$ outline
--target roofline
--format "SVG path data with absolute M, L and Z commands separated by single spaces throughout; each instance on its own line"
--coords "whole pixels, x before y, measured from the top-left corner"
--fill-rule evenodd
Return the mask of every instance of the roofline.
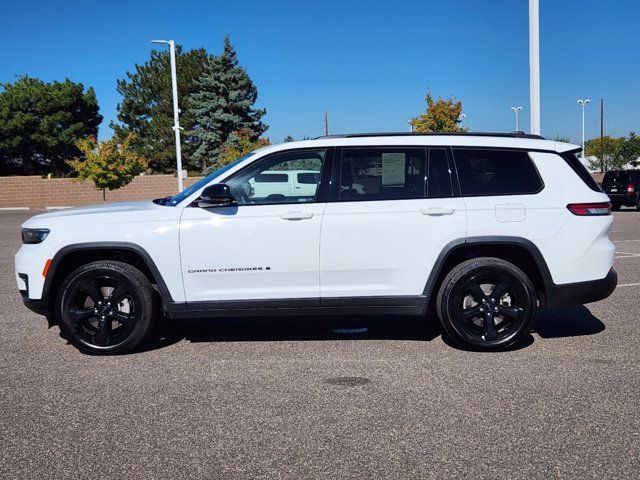
M 503 132 L 430 132 L 426 133 L 414 132 L 393 132 L 363 133 L 341 134 L 321 136 L 314 138 L 314 140 L 338 138 L 380 137 L 411 136 L 462 136 L 514 138 L 545 140 L 545 137 L 539 135 L 529 134 L 520 131 L 510 132 L 511 133 Z

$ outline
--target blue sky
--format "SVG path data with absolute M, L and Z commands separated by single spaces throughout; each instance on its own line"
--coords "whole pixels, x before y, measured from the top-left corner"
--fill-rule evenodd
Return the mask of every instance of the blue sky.
M 173 38 L 187 49 L 201 47 L 218 54 L 228 32 L 242 62 L 259 89 L 258 105 L 267 108 L 268 137 L 277 144 L 289 133 L 295 137 L 322 135 L 323 110 L 329 110 L 331 132 L 406 131 L 408 119 L 423 111 L 426 88 L 443 97 L 454 95 L 464 102 L 465 126 L 477 131 L 509 131 L 513 129 L 512 105 L 522 105 L 521 129 L 529 129 L 528 28 L 528 0 L 368 1 L 330 1 L 309 3 L 288 1 L 118 1 L 0 1 L 0 22 L 3 40 L 3 60 L 0 64 L 0 82 L 10 82 L 23 73 L 50 81 L 67 77 L 95 88 L 104 118 L 99 136 L 110 137 L 109 122 L 116 118 L 119 98 L 114 81 L 148 58 L 151 38 Z M 580 112 L 576 99 L 588 97 L 593 101 L 587 108 L 587 138 L 599 135 L 598 98 L 605 98 L 605 128 L 607 134 L 622 135 L 640 128 L 639 2 L 630 0 L 601 1 L 589 0 L 541 0 L 541 52 L 542 134 L 551 137 L 559 134 L 580 142 Z

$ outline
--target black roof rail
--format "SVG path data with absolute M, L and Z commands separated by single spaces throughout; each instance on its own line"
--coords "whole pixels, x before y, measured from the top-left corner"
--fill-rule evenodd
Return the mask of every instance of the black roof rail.
M 471 136 L 490 137 L 513 138 L 536 139 L 544 140 L 546 138 L 539 135 L 529 134 L 519 131 L 515 131 L 510 133 L 502 132 L 431 132 L 427 133 L 409 132 L 391 132 L 339 134 L 316 137 L 315 139 L 346 138 L 371 137 L 411 136 Z

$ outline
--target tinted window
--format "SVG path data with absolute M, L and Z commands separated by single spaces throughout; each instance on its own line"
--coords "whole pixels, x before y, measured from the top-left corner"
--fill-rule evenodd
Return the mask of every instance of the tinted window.
M 314 172 L 310 173 L 298 173 L 297 176 L 297 182 L 301 184 L 317 184 L 319 181 L 319 176 L 320 176 L 319 172 Z
M 539 192 L 543 185 L 538 173 L 527 152 L 515 151 L 482 149 L 454 149 L 454 155 L 460 183 L 460 187 L 463 195 L 468 196 L 486 195 L 531 194 Z
M 439 198 L 452 196 L 452 187 L 446 151 L 445 149 L 429 149 L 429 162 L 427 178 L 427 196 L 430 198 Z
M 257 183 L 284 183 L 288 182 L 288 175 L 286 174 L 274 173 L 267 172 L 256 175 L 253 180 Z
M 341 201 L 378 200 L 407 199 L 423 198 L 425 191 L 425 149 L 389 148 L 351 149 L 347 148 L 342 152 L 341 169 L 340 196 Z
M 578 175 L 587 186 L 593 190 L 600 192 L 601 190 L 598 184 L 578 157 L 577 153 L 573 152 L 567 152 L 562 154 L 562 156 L 569 165 Z
M 626 189 L 627 185 L 637 183 L 637 173 L 633 171 L 610 171 L 605 174 L 603 181 L 603 188 L 606 190 L 610 190 L 611 188 Z
M 320 174 L 324 161 L 326 150 L 308 150 L 277 153 L 260 160 L 224 182 L 229 185 L 234 198 L 239 205 L 289 203 L 304 203 L 314 201 L 320 178 Z M 290 176 L 296 174 L 301 171 L 307 175 L 307 182 L 294 184 L 289 181 Z

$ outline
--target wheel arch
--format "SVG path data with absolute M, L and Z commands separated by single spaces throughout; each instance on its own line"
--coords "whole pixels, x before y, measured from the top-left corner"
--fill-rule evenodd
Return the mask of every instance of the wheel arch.
M 453 267 L 466 260 L 477 257 L 494 257 L 511 262 L 525 272 L 533 284 L 540 302 L 540 306 L 547 306 L 548 293 L 554 284 L 546 262 L 536 245 L 531 241 L 525 238 L 508 236 L 482 236 L 468 238 L 451 242 L 445 246 L 437 259 L 425 285 L 424 294 L 430 297 L 429 307 L 433 308 L 436 295 L 444 278 Z
M 67 245 L 58 251 L 51 261 L 43 286 L 42 298 L 49 307 L 49 311 L 54 311 L 52 307 L 56 297 L 58 289 L 66 277 L 77 268 L 90 262 L 101 260 L 110 260 L 123 261 L 139 269 L 150 281 L 159 294 L 164 305 L 174 302 L 161 274 L 148 252 L 139 245 L 127 242 L 91 242 Z

